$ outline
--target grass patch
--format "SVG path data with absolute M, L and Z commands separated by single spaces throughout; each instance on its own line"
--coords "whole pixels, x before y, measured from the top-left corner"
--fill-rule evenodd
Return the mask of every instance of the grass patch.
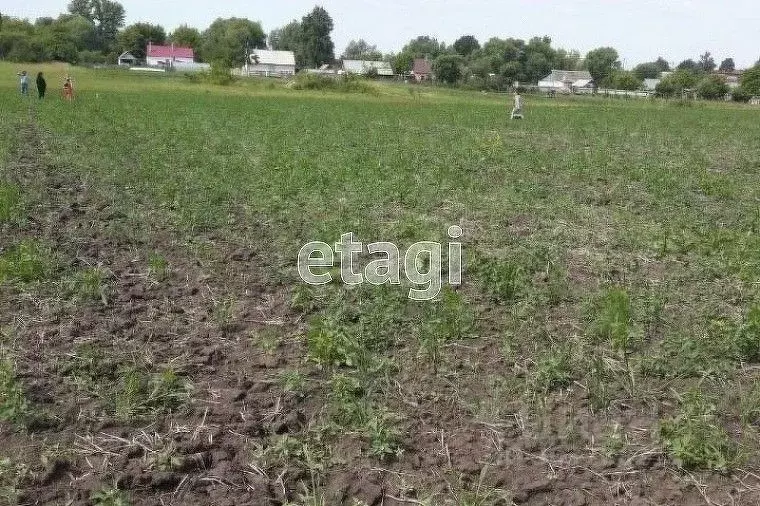
M 9 422 L 18 425 L 23 425 L 27 419 L 30 413 L 30 408 L 28 404 L 22 387 L 16 377 L 15 367 L 9 359 L 5 358 L 0 358 L 0 420 Z
M 25 240 L 16 244 L 0 254 L 0 282 L 30 283 L 31 282 L 42 281 L 50 277 L 54 271 L 55 263 L 52 251 L 37 241 Z
M 676 416 L 662 422 L 660 428 L 660 438 L 665 449 L 677 465 L 686 469 L 696 469 L 725 472 L 737 466 L 741 459 L 737 443 L 732 440 L 726 431 L 720 424 L 714 400 L 697 391 L 693 391 L 684 395 L 679 401 L 679 410 Z
M 0 223 L 11 222 L 16 220 L 21 217 L 22 208 L 21 201 L 21 189 L 16 185 L 0 181 Z
M 108 303 L 108 297 L 109 288 L 108 279 L 110 275 L 103 267 L 94 267 L 77 271 L 65 281 L 66 292 L 68 296 L 79 302 L 101 301 L 104 305 Z

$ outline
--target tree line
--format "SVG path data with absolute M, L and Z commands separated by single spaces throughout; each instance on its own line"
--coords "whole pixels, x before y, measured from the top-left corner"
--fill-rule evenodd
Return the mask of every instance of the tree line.
M 0 15 L 0 60 L 35 62 L 56 60 L 77 64 L 113 63 L 121 52 L 128 51 L 143 60 L 148 42 L 192 47 L 198 60 L 229 68 L 244 64 L 248 50 L 267 48 L 294 51 L 298 68 L 315 68 L 335 61 L 335 49 L 331 36 L 334 26 L 333 20 L 324 8 L 318 6 L 301 18 L 266 33 L 260 23 L 244 18 L 219 18 L 204 30 L 184 25 L 169 33 L 159 24 L 137 23 L 125 27 L 125 7 L 113 0 L 71 0 L 66 12 L 56 18 L 42 17 L 32 22 Z M 550 37 L 535 37 L 528 40 L 492 37 L 482 44 L 473 35 L 464 35 L 450 45 L 424 34 L 409 41 L 399 52 L 385 54 L 363 39 L 351 40 L 341 57 L 345 59 L 382 60 L 390 62 L 396 74 L 405 74 L 411 71 L 415 59 L 422 58 L 430 61 L 437 79 L 442 82 L 481 89 L 508 89 L 515 83 L 536 83 L 555 69 L 588 71 L 598 87 L 631 90 L 641 89 L 645 79 L 655 79 L 672 70 L 658 85 L 656 93 L 666 96 L 676 96 L 688 89 L 706 98 L 720 98 L 728 92 L 727 83 L 714 71 L 731 72 L 735 70 L 734 60 L 726 57 L 718 66 L 711 53 L 706 52 L 696 60 L 686 59 L 673 70 L 664 58 L 639 64 L 631 70 L 624 70 L 617 51 L 611 47 L 600 47 L 582 55 L 577 51 L 553 47 Z M 760 79 L 756 78 L 760 64 L 759 60 L 757 66 L 744 74 L 741 87 L 732 93 L 740 99 L 760 94 Z
M 141 22 L 125 26 L 125 8 L 115 0 L 71 0 L 66 11 L 57 17 L 40 17 L 33 22 L 23 19 L 8 17 L 0 13 L 0 59 L 19 62 L 61 61 L 76 64 L 114 63 L 122 52 L 129 51 L 138 59 L 144 59 L 148 41 L 158 45 L 171 44 L 193 48 L 198 60 L 230 67 L 242 65 L 246 59 L 246 49 L 262 49 L 267 47 L 268 39 L 260 23 L 244 18 L 219 18 L 204 30 L 184 25 L 169 33 L 161 25 Z M 296 24 L 299 32 L 287 40 L 296 49 L 302 66 L 316 65 L 334 59 L 334 48 L 330 35 L 334 25 L 328 13 L 321 7 L 316 7 Z

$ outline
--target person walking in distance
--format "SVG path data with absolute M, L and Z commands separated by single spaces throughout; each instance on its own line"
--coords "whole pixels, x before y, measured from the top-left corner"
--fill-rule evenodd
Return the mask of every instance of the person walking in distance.
M 39 99 L 44 99 L 45 94 L 47 85 L 42 72 L 39 72 L 36 79 L 36 85 L 39 97 Z
M 17 74 L 20 78 L 20 87 L 22 96 L 24 96 L 28 95 L 28 76 L 26 71 L 21 71 L 21 72 Z
M 511 119 L 523 119 L 523 101 L 521 96 L 518 91 L 515 91 L 514 96 L 514 106 L 511 115 Z
M 66 79 L 63 86 L 63 97 L 64 99 L 69 101 L 73 100 L 73 85 L 72 81 L 70 77 L 66 77 Z

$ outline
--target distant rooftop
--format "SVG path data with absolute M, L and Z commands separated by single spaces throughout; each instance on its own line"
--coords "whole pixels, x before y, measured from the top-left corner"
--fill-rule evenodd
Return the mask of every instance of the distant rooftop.
M 379 76 L 393 76 L 393 70 L 390 63 L 382 61 L 354 60 L 343 60 L 343 68 L 345 72 L 356 74 L 366 74 L 369 70 L 374 68 Z
M 149 43 L 147 50 L 147 57 L 164 58 L 194 58 L 194 52 L 192 48 L 188 47 L 183 47 L 171 45 L 170 46 L 160 45 L 156 45 Z
M 250 58 L 250 63 L 256 65 L 256 64 L 265 65 L 278 65 L 295 66 L 295 54 L 291 51 L 279 51 L 271 50 L 255 49 L 251 51 Z
M 588 80 L 587 81 L 593 80 L 591 74 L 587 71 L 583 70 L 579 71 L 557 70 L 552 70 L 551 74 L 543 78 L 541 81 L 566 82 L 574 83 L 578 81 Z

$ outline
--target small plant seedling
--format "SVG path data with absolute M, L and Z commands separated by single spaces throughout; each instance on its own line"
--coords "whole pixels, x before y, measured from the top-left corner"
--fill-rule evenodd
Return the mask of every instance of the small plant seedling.
M 383 411 L 372 416 L 365 427 L 370 443 L 369 454 L 377 458 L 381 461 L 386 461 L 391 459 L 400 457 L 403 453 L 403 448 L 401 444 L 401 432 L 396 426 L 398 419 L 394 414 Z
M 90 495 L 90 500 L 94 506 L 130 506 L 129 498 L 125 492 L 116 488 L 104 488 Z
M 148 258 L 148 275 L 156 281 L 159 282 L 166 280 L 170 273 L 170 268 L 168 260 L 162 255 L 156 252 L 152 252 Z
M 284 392 L 289 393 L 293 393 L 301 396 L 304 392 L 306 384 L 306 379 L 304 375 L 298 371 L 294 370 L 288 370 L 281 373 L 278 378 L 278 382 L 281 386 Z

